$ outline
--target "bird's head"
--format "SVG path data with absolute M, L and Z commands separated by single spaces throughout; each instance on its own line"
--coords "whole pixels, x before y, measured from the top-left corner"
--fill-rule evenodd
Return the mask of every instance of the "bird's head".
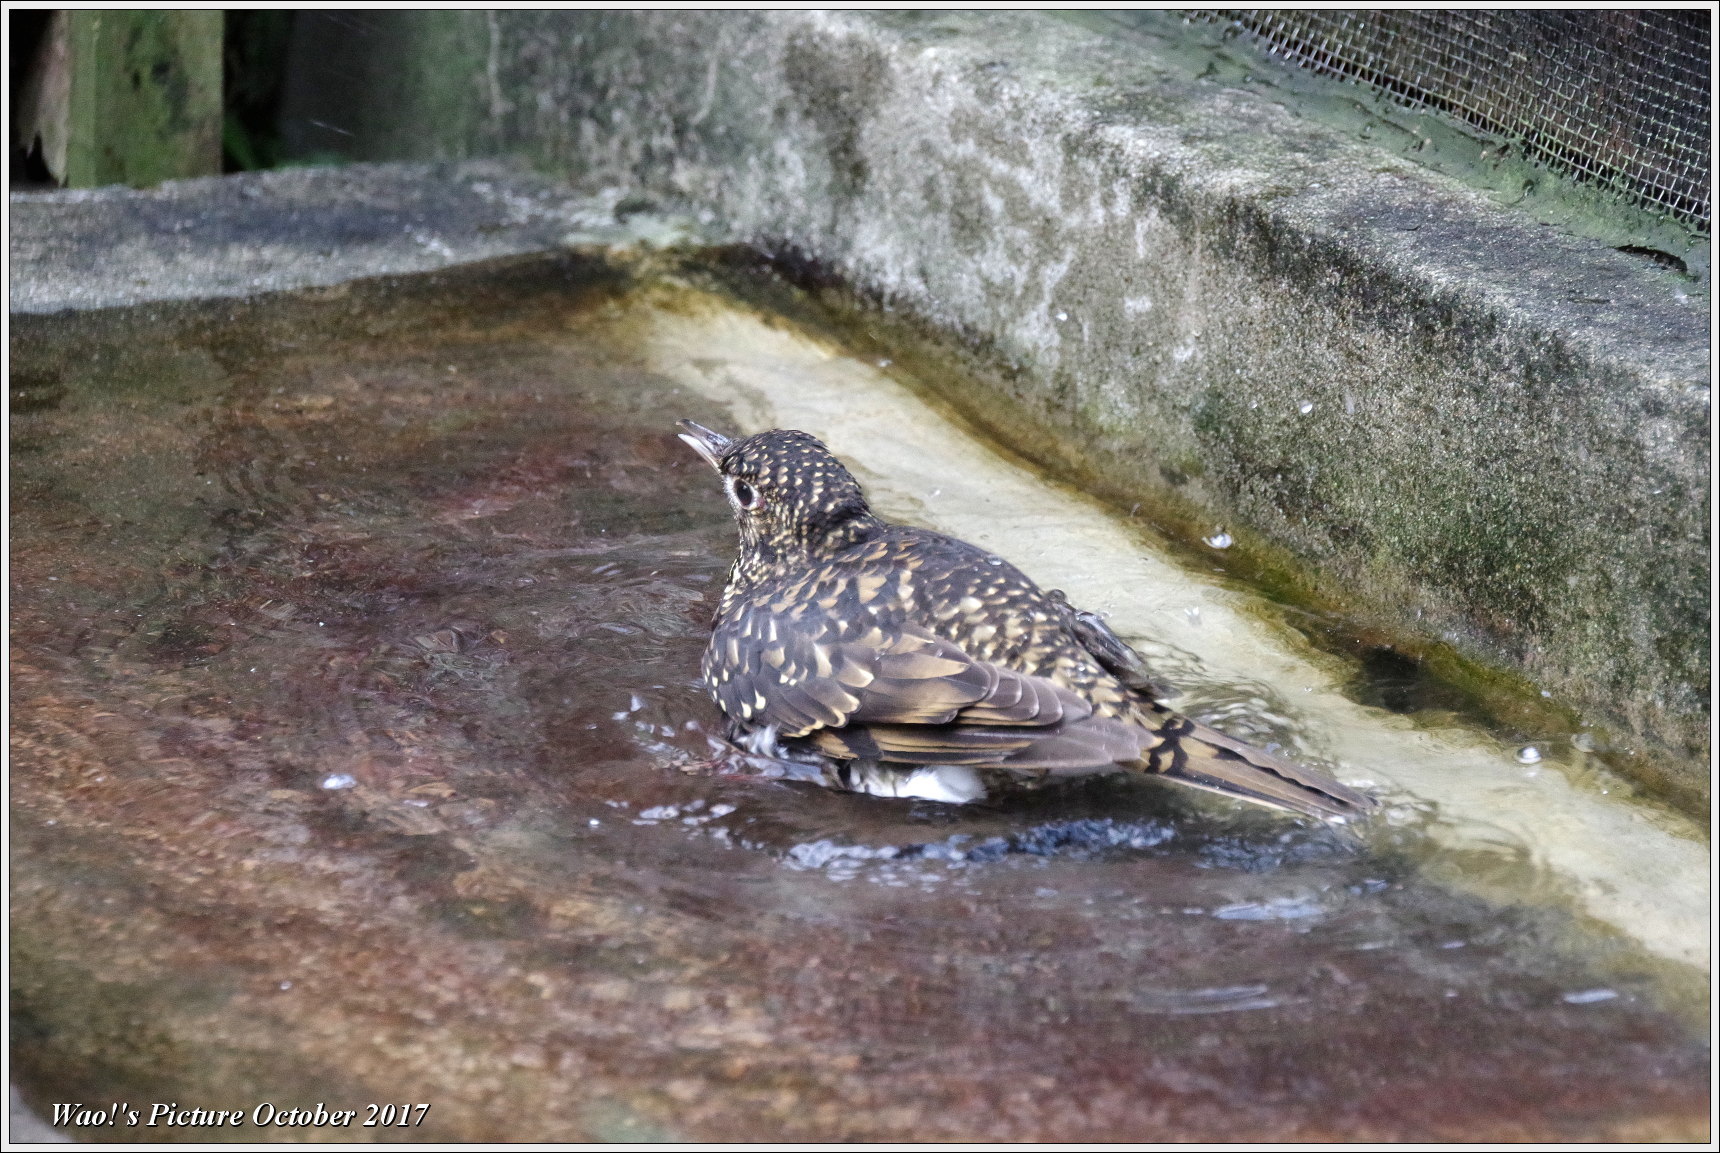
M 682 420 L 680 437 L 717 471 L 735 515 L 741 540 L 743 565 L 750 561 L 768 567 L 806 563 L 827 552 L 861 538 L 877 525 L 858 483 L 821 441 L 801 431 L 777 429 L 734 440 L 687 420 Z

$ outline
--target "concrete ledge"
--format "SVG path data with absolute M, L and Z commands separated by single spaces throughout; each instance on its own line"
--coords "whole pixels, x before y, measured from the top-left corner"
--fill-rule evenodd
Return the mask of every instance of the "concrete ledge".
M 145 191 L 116 186 L 86 191 L 19 194 L 10 197 L 10 309 L 14 314 L 99 309 L 170 300 L 236 298 L 283 290 L 331 286 L 362 277 L 410 274 L 575 245 L 670 244 L 686 239 L 685 230 L 644 213 L 617 219 L 615 197 L 578 196 L 561 183 L 494 160 L 460 164 L 292 169 L 219 178 L 173 181 Z

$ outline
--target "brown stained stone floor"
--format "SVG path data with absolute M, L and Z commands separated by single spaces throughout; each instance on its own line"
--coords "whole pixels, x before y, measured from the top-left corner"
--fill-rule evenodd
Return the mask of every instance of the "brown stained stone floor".
M 1352 838 L 1116 780 L 965 812 L 698 773 L 714 717 L 697 680 L 698 656 L 731 544 L 726 507 L 703 467 L 671 435 L 680 415 L 723 426 L 725 415 L 639 368 L 625 341 L 631 299 L 621 275 L 571 258 L 220 306 L 14 321 L 12 438 L 12 1046 L 14 1075 L 39 1113 L 61 1100 L 236 1108 L 429 1102 L 419 1128 L 220 1131 L 222 1138 L 474 1140 L 1535 1140 L 1704 1138 L 1708 1113 L 1707 1048 L 1628 944 L 1531 903 L 1492 903 L 1441 888 L 1411 829 Z M 92 1139 L 214 1139 L 213 1131 L 80 1130 Z

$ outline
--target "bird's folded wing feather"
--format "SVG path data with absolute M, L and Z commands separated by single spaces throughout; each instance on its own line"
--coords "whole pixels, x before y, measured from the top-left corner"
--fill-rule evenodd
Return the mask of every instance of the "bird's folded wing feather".
M 1047 680 L 974 659 L 957 645 L 912 624 L 886 626 L 810 611 L 795 616 L 742 608 L 724 620 L 707 655 L 706 678 L 724 711 L 753 725 L 775 725 L 785 737 L 816 735 L 819 745 L 835 756 L 922 760 L 926 763 L 997 764 L 1046 736 L 1090 716 L 1091 705 L 1074 693 Z

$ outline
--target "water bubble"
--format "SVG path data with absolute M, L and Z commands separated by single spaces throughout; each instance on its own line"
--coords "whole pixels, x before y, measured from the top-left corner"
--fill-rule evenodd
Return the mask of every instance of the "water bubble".
M 999 566 L 1003 564 L 1003 562 L 1001 558 L 994 555 L 986 557 L 987 564 L 993 566 Z
M 1320 905 L 1310 898 L 1274 897 L 1262 902 L 1246 902 L 1227 905 L 1214 910 L 1211 915 L 1221 920 L 1284 920 L 1305 918 L 1319 915 L 1322 911 Z
M 1234 542 L 1230 534 L 1221 527 L 1214 535 L 1203 539 L 1205 544 L 1215 549 L 1223 550 L 1231 547 Z
M 592 818 L 588 820 L 588 827 L 600 827 L 602 821 L 598 818 Z
M 871 847 L 839 844 L 826 838 L 815 842 L 794 845 L 788 851 L 786 863 L 793 869 L 817 869 L 835 865 L 834 873 L 851 873 L 863 861 L 877 859 L 888 860 L 896 857 L 900 851 L 893 846 Z
M 1614 999 L 1619 995 L 1616 991 L 1608 988 L 1596 988 L 1587 990 L 1575 991 L 1563 994 L 1561 1000 L 1569 1004 L 1589 1004 L 1602 1002 Z
M 1309 401 L 1303 401 L 1298 406 L 1299 413 L 1306 415 L 1312 412 L 1314 408 L 1313 402 Z
M 320 787 L 326 790 L 342 790 L 355 787 L 358 782 L 351 774 L 337 773 L 326 776 L 320 783 Z
M 284 980 L 279 983 L 279 990 L 286 991 L 293 989 L 293 982 L 290 980 Z
M 1517 750 L 1516 759 L 1520 764 L 1535 764 L 1540 762 L 1542 756 L 1538 748 L 1533 745 L 1527 745 Z
M 891 359 L 886 357 L 887 358 L 879 358 L 876 362 L 878 368 L 887 368 L 893 363 Z
M 1060 322 L 1064 322 L 1068 320 L 1068 315 L 1066 311 L 1059 310 L 1055 315 L 1056 320 Z

